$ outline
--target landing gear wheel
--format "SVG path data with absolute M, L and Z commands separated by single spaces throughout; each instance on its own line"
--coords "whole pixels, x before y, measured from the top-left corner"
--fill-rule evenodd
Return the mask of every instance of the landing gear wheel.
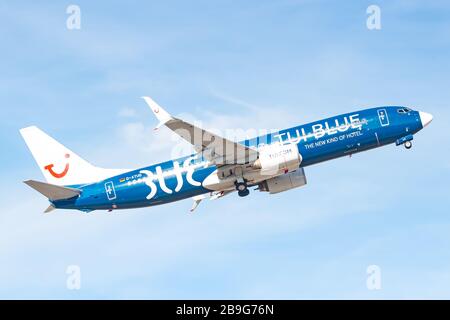
M 247 189 L 246 189 L 242 191 L 238 191 L 238 195 L 241 197 L 244 197 L 249 195 L 250 191 Z
M 249 191 L 247 187 L 246 181 L 242 179 L 241 181 L 237 181 L 235 182 L 236 190 L 238 191 L 238 195 L 241 197 L 245 197 L 245 196 L 249 195 Z
M 245 182 L 237 182 L 236 185 L 236 189 L 240 192 L 245 191 L 247 188 L 247 186 Z
M 412 142 L 410 141 L 406 141 L 404 144 L 404 145 L 406 149 L 410 149 L 412 146 Z

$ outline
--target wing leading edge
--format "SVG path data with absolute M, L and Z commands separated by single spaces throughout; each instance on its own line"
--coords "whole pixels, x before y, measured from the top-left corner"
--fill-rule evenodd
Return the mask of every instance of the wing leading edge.
M 154 101 L 149 97 L 142 97 L 146 102 L 156 117 L 160 121 L 155 130 L 164 125 L 177 134 L 192 145 L 197 152 L 201 153 L 207 159 L 217 165 L 240 164 L 245 164 L 256 160 L 258 156 L 258 152 L 251 148 L 227 139 L 203 129 L 190 123 L 172 116 Z

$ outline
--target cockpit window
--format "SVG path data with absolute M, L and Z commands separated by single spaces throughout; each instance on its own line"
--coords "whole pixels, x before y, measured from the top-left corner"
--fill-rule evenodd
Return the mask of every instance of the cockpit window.
M 397 112 L 401 114 L 409 113 L 411 110 L 411 109 L 404 107 L 402 108 L 397 109 Z

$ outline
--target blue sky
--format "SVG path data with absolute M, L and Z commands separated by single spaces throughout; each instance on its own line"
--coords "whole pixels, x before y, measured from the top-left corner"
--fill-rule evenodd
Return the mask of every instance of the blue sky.
M 450 298 L 449 137 L 448 131 L 450 90 L 450 5 L 445 1 L 278 1 L 213 1 L 109 2 L 76 1 L 81 9 L 81 30 L 66 29 L 68 1 L 6 2 L 0 3 L 0 84 L 1 110 L 0 141 L 3 152 L 0 158 L 2 210 L 0 216 L 0 298 L 129 298 L 176 299 L 341 298 Z M 85 215 L 64 210 L 43 216 L 48 201 L 22 183 L 26 179 L 43 179 L 17 130 L 34 123 L 94 164 L 105 167 L 135 167 L 169 159 L 174 142 L 168 131 L 153 132 L 156 121 L 140 97 L 148 94 L 173 113 L 201 121 L 209 128 L 280 128 L 377 105 L 405 105 L 434 114 L 433 123 L 415 137 L 413 149 L 387 147 L 306 168 L 308 186 L 273 196 L 255 192 L 243 200 L 234 195 L 202 204 L 194 215 L 187 214 L 192 202 L 187 200 L 163 206 L 108 214 L 101 212 Z M 370 31 L 366 28 L 366 8 L 372 4 L 380 5 L 382 30 Z M 81 267 L 81 290 L 66 289 L 66 266 L 75 264 Z M 378 265 L 381 269 L 382 290 L 367 290 L 367 266 Z

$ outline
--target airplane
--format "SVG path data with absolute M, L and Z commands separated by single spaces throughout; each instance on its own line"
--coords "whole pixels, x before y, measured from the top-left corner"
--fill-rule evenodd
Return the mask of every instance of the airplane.
M 189 198 L 193 199 L 192 212 L 205 199 L 215 200 L 235 192 L 241 197 L 249 196 L 250 188 L 271 194 L 275 194 L 306 185 L 307 181 L 304 168 L 311 165 L 391 144 L 402 145 L 409 150 L 412 146 L 413 135 L 428 125 L 434 119 L 431 114 L 402 106 L 382 106 L 344 114 L 237 142 L 222 137 L 171 115 L 148 96 L 143 98 L 159 121 L 157 128 L 165 126 L 193 145 L 195 154 L 133 170 L 121 169 L 105 169 L 94 166 L 52 138 L 35 126 L 23 128 L 20 132 L 45 178 L 46 182 L 31 180 L 23 182 L 49 199 L 50 206 L 43 212 L 47 213 L 57 209 L 76 209 L 86 213 L 96 210 L 113 210 L 137 208 L 158 205 Z

